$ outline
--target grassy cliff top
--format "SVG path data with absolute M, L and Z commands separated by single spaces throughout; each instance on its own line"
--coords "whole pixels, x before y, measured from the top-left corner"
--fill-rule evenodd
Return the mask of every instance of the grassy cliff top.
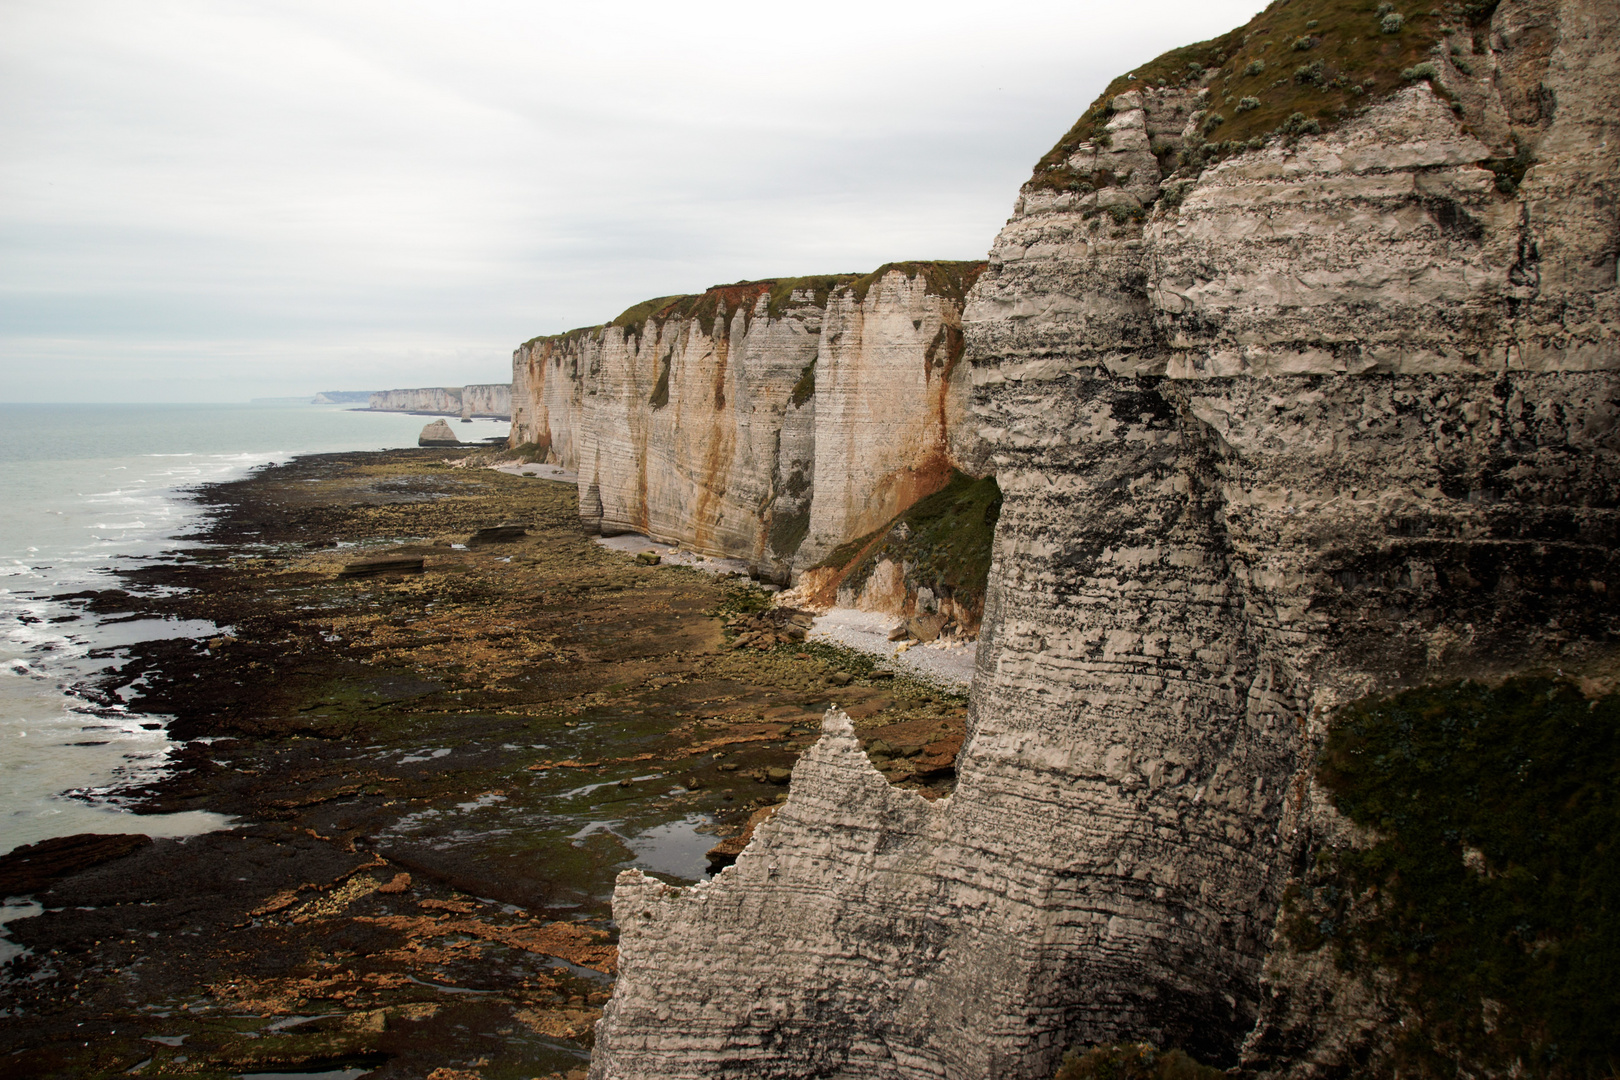
M 872 285 L 889 273 L 897 271 L 914 280 L 919 274 L 924 278 L 926 292 L 960 302 L 986 265 L 983 261 L 926 260 L 887 263 L 867 275 L 848 273 L 765 279 L 712 286 L 702 293 L 659 297 L 637 303 L 606 324 L 577 328 L 560 334 L 537 336 L 524 343 L 526 348 L 545 341 L 565 342 L 589 336 L 597 339 L 608 326 L 618 327 L 639 338 L 650 320 L 660 325 L 672 319 L 695 319 L 711 326 L 717 316 L 723 316 L 727 323 L 740 310 L 751 312 L 761 296 L 767 297 L 767 319 L 778 319 L 786 312 L 795 293 L 811 293 L 810 304 L 823 310 L 834 293 L 845 288 L 853 290 L 858 300 L 863 301 Z
M 919 274 L 925 279 L 925 292 L 961 302 L 988 264 L 980 261 L 914 261 L 886 263 L 871 273 L 860 277 L 848 284 L 858 302 L 863 302 L 871 287 L 889 273 L 897 271 L 914 280 Z
M 1428 0 L 1276 0 L 1247 23 L 1214 39 L 1174 49 L 1114 79 L 1067 133 L 1036 165 L 1031 184 L 1057 190 L 1068 186 L 1066 159 L 1084 142 L 1103 142 L 1114 98 L 1135 88 L 1162 87 L 1210 90 L 1203 136 L 1211 145 L 1245 145 L 1274 134 L 1297 134 L 1314 122 L 1319 130 L 1328 129 L 1360 108 L 1404 86 L 1446 33 L 1480 29 L 1494 11 L 1499 0 L 1453 0 L 1436 7 Z

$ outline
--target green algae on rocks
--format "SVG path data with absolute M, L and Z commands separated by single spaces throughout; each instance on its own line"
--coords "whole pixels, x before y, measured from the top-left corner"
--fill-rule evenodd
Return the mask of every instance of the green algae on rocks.
M 905 567 L 907 583 L 928 588 L 937 596 L 952 597 L 959 608 L 981 613 L 992 556 L 994 534 L 1002 503 L 1000 488 L 993 476 L 976 479 L 953 468 L 946 486 L 912 505 L 881 528 L 840 545 L 811 570 L 838 570 L 838 588 L 859 590 L 884 559 Z
M 1318 775 L 1342 812 L 1376 836 L 1369 844 L 1322 852 L 1303 886 L 1290 897 L 1284 928 L 1292 947 L 1306 952 L 1328 948 L 1343 969 L 1393 972 L 1407 1008 L 1406 1032 L 1396 1045 L 1404 1076 L 1455 1076 L 1458 1071 L 1554 1078 L 1608 1078 L 1620 1053 L 1620 813 L 1620 693 L 1589 698 L 1568 680 L 1524 676 L 1493 687 L 1469 681 L 1415 689 L 1350 707 L 1329 732 Z

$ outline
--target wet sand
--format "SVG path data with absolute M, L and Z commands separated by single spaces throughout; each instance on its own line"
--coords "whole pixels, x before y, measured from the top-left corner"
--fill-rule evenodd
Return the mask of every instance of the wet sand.
M 769 597 L 746 581 L 667 564 L 648 568 L 580 532 L 573 485 L 476 467 L 451 468 L 464 449 L 309 457 L 203 493 L 216 510 L 209 526 L 162 563 L 125 574 L 126 585 L 83 602 L 133 617 L 197 618 L 232 627 L 229 636 L 144 642 L 98 692 L 163 718 L 184 747 L 175 773 L 140 793 L 144 811 L 202 810 L 234 816 L 238 827 L 184 840 L 97 842 L 41 851 L 28 868 L 0 864 L 0 891 L 21 878 L 44 913 L 10 923 L 11 938 L 29 951 L 8 965 L 0 991 L 0 1055 L 6 1076 L 210 1076 L 368 1068 L 374 1077 L 503 1078 L 578 1074 L 589 1057 L 590 1029 L 611 986 L 616 952 L 608 902 L 616 873 L 636 864 L 681 884 L 705 873 L 708 848 L 781 798 L 783 772 L 813 740 L 829 703 L 848 709 L 866 739 L 882 739 L 886 776 L 935 796 L 949 790 L 966 707 L 960 695 L 880 670 L 872 658 L 823 641 L 737 646 L 730 632 L 768 606 Z M 423 572 L 339 578 L 346 563 L 383 552 L 421 557 Z M 523 520 L 529 535 L 509 542 L 460 547 L 478 527 Z

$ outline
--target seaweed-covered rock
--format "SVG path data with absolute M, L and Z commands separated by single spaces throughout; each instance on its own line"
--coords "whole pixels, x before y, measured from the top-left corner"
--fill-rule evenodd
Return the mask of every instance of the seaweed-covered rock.
M 0 896 L 20 896 L 37 892 L 48 887 L 57 880 L 90 867 L 122 857 L 153 843 L 148 836 L 141 834 L 93 834 L 88 833 L 48 839 L 18 847 L 0 857 Z
M 382 554 L 354 560 L 345 565 L 339 572 L 339 577 L 361 577 L 385 574 L 420 573 L 424 568 L 424 558 L 418 555 L 400 554 Z

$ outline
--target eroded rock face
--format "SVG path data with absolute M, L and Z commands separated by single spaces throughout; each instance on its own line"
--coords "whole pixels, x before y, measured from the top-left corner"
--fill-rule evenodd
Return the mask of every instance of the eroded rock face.
M 1045 1077 L 1073 1044 L 1145 1037 L 1220 1062 L 1280 1075 L 1326 1075 L 1376 1051 L 1389 1004 L 1316 958 L 1296 958 L 1274 942 L 1279 901 L 1297 859 L 1345 827 L 1311 785 L 1311 762 L 1328 712 L 1359 695 L 1419 682 L 1590 662 L 1606 653 L 1620 581 L 1620 307 L 1615 278 L 1620 46 L 1598 3 L 1541 4 L 1538 34 L 1516 31 L 1525 9 L 1503 4 L 1493 69 L 1477 77 L 1460 115 L 1420 82 L 1323 135 L 1237 155 L 1162 198 L 1151 125 L 1182 106 L 1133 94 L 1116 101 L 1109 148 L 1086 147 L 1118 180 L 1093 194 L 1025 190 L 963 315 L 974 419 L 958 453 L 997 476 L 1003 495 L 969 731 L 951 799 L 928 806 L 881 784 L 837 718 L 795 771 L 792 798 L 725 876 L 681 892 L 627 873 L 614 896 L 624 967 L 599 1033 L 592 1077 Z M 1511 195 L 1495 184 L 1486 104 L 1504 114 L 1528 67 L 1558 110 L 1512 126 L 1537 160 Z
M 579 472 L 582 514 L 588 527 L 605 533 L 636 532 L 706 553 L 752 560 L 767 578 L 783 582 L 839 545 L 880 526 L 918 498 L 941 488 L 950 476 L 949 435 L 962 418 L 969 381 L 961 368 L 960 296 L 940 295 L 924 271 L 895 269 L 849 287 L 796 289 L 773 305 L 771 281 L 718 288 L 700 298 L 695 313 L 654 314 L 638 324 L 604 326 L 529 342 L 514 354 L 514 445 L 533 444 L 550 459 Z

